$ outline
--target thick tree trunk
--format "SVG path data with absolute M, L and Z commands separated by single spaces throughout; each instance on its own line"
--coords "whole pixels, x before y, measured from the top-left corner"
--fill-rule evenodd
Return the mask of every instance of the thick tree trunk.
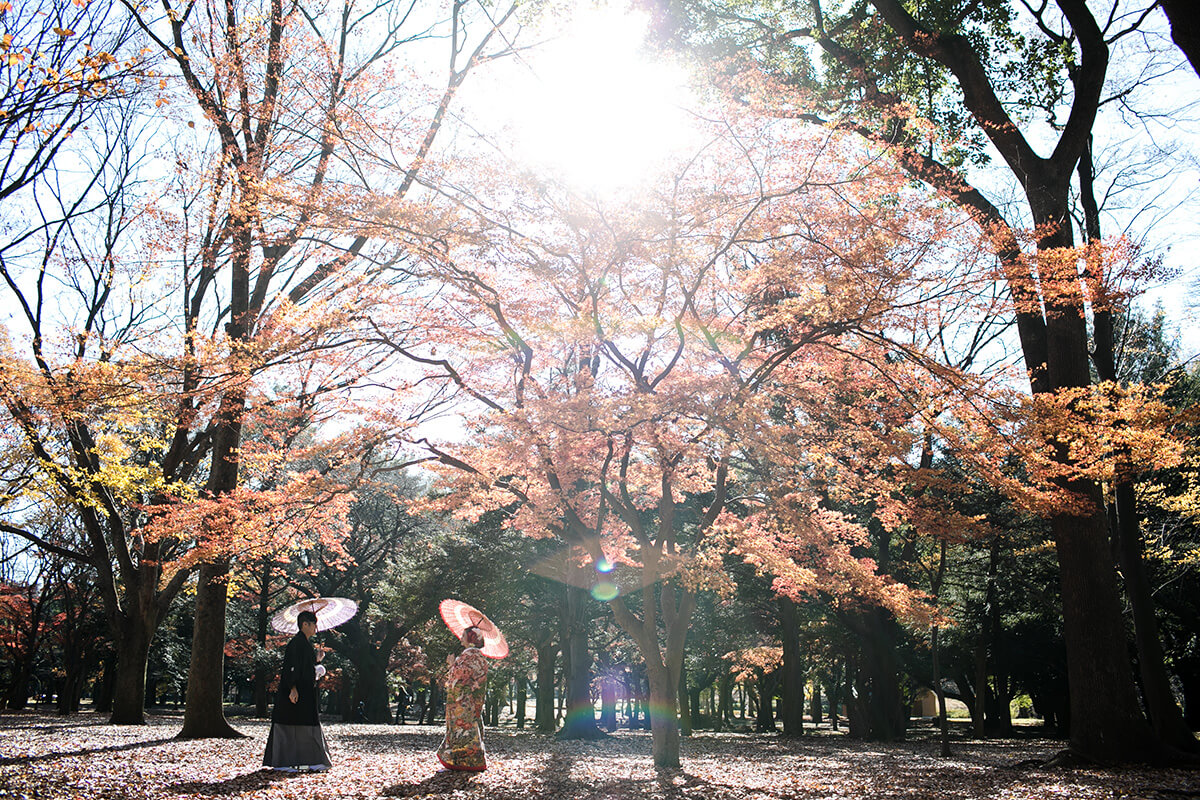
M 780 631 L 782 643 L 782 665 L 779 671 L 780 687 L 780 718 L 783 725 L 783 733 L 787 736 L 803 736 L 804 692 L 806 683 L 799 634 L 799 622 L 795 604 L 790 598 L 781 596 L 778 600 L 780 611 Z
M 209 738 L 238 738 L 243 735 L 230 726 L 224 715 L 223 703 L 225 627 L 227 588 L 229 565 L 224 559 L 202 564 L 199 570 L 196 594 L 192 649 L 188 677 L 184 723 L 178 737 L 184 739 Z
M 1135 488 L 1129 481 L 1119 481 L 1114 485 L 1110 525 L 1117 547 L 1126 596 L 1132 610 L 1135 639 L 1144 701 L 1155 732 L 1163 743 L 1186 752 L 1197 752 L 1197 742 L 1174 698 L 1160 637 L 1153 596 L 1145 570 L 1144 545 L 1137 509 Z M 1094 347 L 1092 361 L 1100 381 L 1118 381 L 1112 309 L 1102 306 L 1094 311 L 1093 332 Z M 1092 144 L 1090 138 L 1077 168 L 1085 220 L 1084 232 L 1089 243 L 1100 243 L 1102 236 L 1099 210 L 1095 195 Z M 1196 56 L 1200 56 L 1200 16 L 1193 1 L 1191 8 L 1191 34 Z M 1095 281 L 1099 276 L 1089 276 L 1095 294 L 1103 290 Z
M 1194 0 L 1161 0 L 1160 4 L 1170 22 L 1172 38 L 1175 43 L 1185 55 L 1196 73 L 1200 76 L 1200 5 Z
M 537 679 L 535 721 L 535 729 L 540 732 L 551 733 L 555 730 L 555 664 L 558 648 L 554 642 L 547 640 L 537 645 Z
M 357 676 L 353 689 L 351 707 L 356 710 L 362 707 L 366 720 L 355 720 L 375 724 L 389 724 L 392 720 L 387 683 L 387 660 L 391 656 L 381 654 L 367 644 L 360 648 L 354 663 Z
M 679 722 L 677 717 L 678 699 L 676 688 L 677 680 L 663 664 L 649 664 L 647 670 L 649 681 L 649 711 L 652 736 L 652 756 L 655 767 L 661 769 L 678 769 L 680 765 L 680 748 L 681 740 Z
M 27 707 L 29 694 L 29 685 L 32 672 L 31 668 L 32 656 L 25 656 L 13 665 L 12 681 L 8 687 L 5 695 L 3 707 L 13 710 L 22 710 Z
M 557 736 L 566 739 L 596 739 L 605 736 L 596 723 L 594 707 L 591 695 L 592 657 L 588 648 L 588 638 L 587 601 L 590 595 L 587 591 L 573 586 L 567 586 L 566 591 L 564 638 L 567 645 L 566 670 L 566 715 L 564 724 Z
M 1011 738 L 1013 730 L 1011 711 L 1011 702 L 1013 695 L 1013 690 L 1006 675 L 998 673 L 993 676 L 993 689 L 987 693 L 987 729 L 990 734 L 1000 738 Z
M 119 634 L 115 643 L 116 657 L 112 682 L 112 711 L 109 722 L 115 725 L 139 725 L 145 722 L 146 677 L 148 657 L 154 626 L 139 624 L 137 620 L 130 620 Z
M 76 652 L 69 652 L 64 654 L 64 678 L 58 694 L 57 703 L 57 712 L 62 715 L 70 715 L 78 712 L 84 683 L 85 668 L 84 659 Z
M 1060 483 L 1090 504 L 1091 510 L 1076 515 L 1059 513 L 1050 519 L 1059 562 L 1070 697 L 1071 749 L 1100 762 L 1140 761 L 1154 757 L 1159 745 L 1137 702 L 1115 575 L 1108 545 L 1107 526 L 1099 487 L 1086 480 L 1065 480 Z M 1047 305 L 1047 376 L 1052 390 L 1090 386 L 1089 354 L 1081 299 L 1077 297 Z M 1072 244 L 1067 211 L 1067 187 L 1063 185 L 1061 196 L 1053 196 L 1041 206 L 1037 191 L 1028 191 L 1035 221 L 1041 226 L 1057 226 L 1056 231 L 1039 242 L 1039 253 L 1055 247 L 1068 247 Z M 1058 445 L 1060 461 L 1070 462 L 1065 442 Z
M 1064 614 L 1064 636 L 1067 644 L 1071 747 L 1086 756 L 1104 762 L 1115 762 L 1145 759 L 1154 748 L 1154 737 L 1137 703 L 1116 594 L 1115 579 L 1105 542 L 1097 535 L 1097 520 L 1084 517 L 1061 517 L 1055 520 L 1056 545 L 1061 562 L 1072 564 L 1061 571 Z
M 778 683 L 778 677 L 777 670 L 767 674 L 759 668 L 757 672 L 758 700 L 755 716 L 755 732 L 764 733 L 777 731 L 774 709 L 774 697 Z
M 896 741 L 904 738 L 908 715 L 900 690 L 900 667 L 896 651 L 895 631 L 896 623 L 885 609 L 873 608 L 859 615 L 862 633 L 860 640 L 862 658 L 858 666 L 860 699 L 864 704 L 867 727 L 863 737 L 875 741 Z

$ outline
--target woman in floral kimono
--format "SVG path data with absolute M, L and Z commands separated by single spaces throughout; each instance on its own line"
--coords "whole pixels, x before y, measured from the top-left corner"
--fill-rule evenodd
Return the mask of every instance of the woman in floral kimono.
M 478 628 L 470 627 L 463 631 L 461 639 L 465 647 L 449 668 L 446 687 L 446 736 L 437 753 L 439 761 L 448 769 L 478 772 L 486 768 L 485 753 L 482 738 L 482 718 L 487 670 L 487 660 L 479 649 L 484 643 L 484 636 Z

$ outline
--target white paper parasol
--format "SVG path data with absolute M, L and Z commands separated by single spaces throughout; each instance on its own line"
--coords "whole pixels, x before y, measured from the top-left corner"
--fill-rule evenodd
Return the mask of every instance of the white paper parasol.
M 290 634 L 297 633 L 299 629 L 297 618 L 302 611 L 310 611 L 317 615 L 317 630 L 322 631 L 337 627 L 352 618 L 358 610 L 357 603 L 346 598 L 336 597 L 317 597 L 299 601 L 277 612 L 271 620 L 272 627 L 281 633 Z

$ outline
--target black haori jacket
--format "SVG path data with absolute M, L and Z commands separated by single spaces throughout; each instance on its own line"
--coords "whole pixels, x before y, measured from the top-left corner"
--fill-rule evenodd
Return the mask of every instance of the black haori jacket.
M 272 723 L 292 725 L 318 725 L 318 700 L 316 686 L 316 652 L 304 633 L 297 633 L 286 646 L 272 717 Z M 289 698 L 290 691 L 294 687 L 298 690 L 298 701 L 293 704 Z

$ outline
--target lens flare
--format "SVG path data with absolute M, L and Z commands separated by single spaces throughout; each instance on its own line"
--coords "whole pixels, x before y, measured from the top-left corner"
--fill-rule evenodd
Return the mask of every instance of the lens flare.
M 607 558 L 602 556 L 595 564 L 595 568 L 598 572 L 605 573 L 611 572 L 614 568 L 615 564 Z
M 619 593 L 618 587 L 612 581 L 603 580 L 598 582 L 592 587 L 591 592 L 592 596 L 597 600 L 602 602 L 606 602 L 617 597 Z

